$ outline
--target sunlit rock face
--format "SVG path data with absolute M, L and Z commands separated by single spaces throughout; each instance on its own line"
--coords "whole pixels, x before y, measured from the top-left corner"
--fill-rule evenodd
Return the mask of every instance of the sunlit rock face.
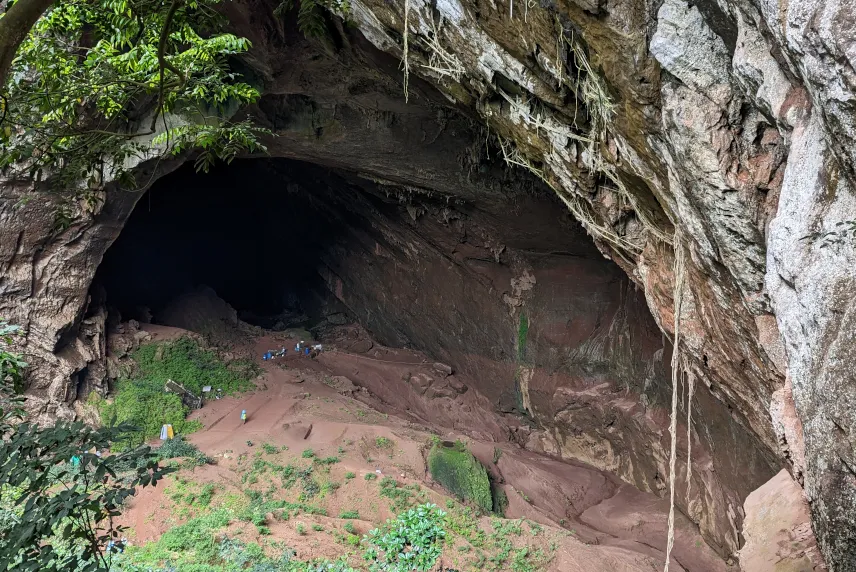
M 266 94 L 248 114 L 277 133 L 269 154 L 337 169 L 339 192 L 324 193 L 327 219 L 344 210 L 358 218 L 342 227 L 361 241 L 332 242 L 319 271 L 327 290 L 387 343 L 412 344 L 481 375 L 478 388 L 503 411 L 532 418 L 530 434 L 514 436 L 525 446 L 607 467 L 641 488 L 666 493 L 670 344 L 674 329 L 674 247 L 686 253 L 679 347 L 685 387 L 693 380 L 692 487 L 679 479 L 677 501 L 723 556 L 739 550 L 744 497 L 784 466 L 804 487 L 821 548 L 832 570 L 852 570 L 856 561 L 856 503 L 854 310 L 856 248 L 852 240 L 830 242 L 821 236 L 855 217 L 853 19 L 850 3 L 814 0 L 783 4 L 763 0 L 526 2 L 359 0 L 352 2 L 347 27 L 330 18 L 328 38 L 311 44 L 292 25 L 272 16 L 273 3 L 245 1 L 225 7 L 235 31 L 252 39 L 254 48 L 243 64 Z M 0 312 L 27 327 L 25 349 L 32 355 L 32 402 L 50 417 L 69 413 L 81 377 L 94 388 L 102 381 L 104 315 L 90 283 L 105 250 L 115 240 L 141 193 L 107 192 L 104 203 L 81 212 L 70 229 L 55 232 L 51 202 L 42 198 L 16 206 L 29 189 L 6 184 L 0 206 Z M 407 10 L 409 90 L 405 103 L 401 67 Z M 178 166 L 177 162 L 140 165 L 152 181 Z M 684 425 L 677 463 L 685 481 L 687 449 Z M 686 419 L 686 391 L 679 412 Z

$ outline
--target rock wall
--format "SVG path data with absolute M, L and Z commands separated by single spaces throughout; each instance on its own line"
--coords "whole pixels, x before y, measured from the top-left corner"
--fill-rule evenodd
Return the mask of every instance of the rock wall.
M 341 229 L 323 257 L 320 271 L 332 293 L 385 344 L 424 350 L 478 382 L 474 388 L 489 399 L 496 410 L 528 419 L 531 430 L 513 437 L 528 448 L 562 458 L 581 460 L 614 473 L 643 490 L 663 494 L 667 489 L 670 344 L 665 340 L 648 311 L 644 295 L 616 265 L 606 263 L 555 198 L 544 192 L 507 201 L 450 204 L 445 197 L 409 196 L 403 203 L 362 182 L 365 193 L 345 193 L 334 183 L 326 188 L 308 187 L 329 218 L 328 228 Z M 682 443 L 678 458 L 680 505 L 698 522 L 705 537 L 723 557 L 740 548 L 741 500 L 773 475 L 777 460 L 752 433 L 736 422 L 702 383 L 694 399 L 692 486 L 687 489 L 687 447 Z M 274 179 L 289 180 L 284 167 Z M 686 420 L 686 405 L 682 398 L 681 415 Z M 680 435 L 688 434 L 683 421 Z
M 693 435 L 708 447 L 698 452 L 725 491 L 721 499 L 707 487 L 698 504 L 679 501 L 724 553 L 737 549 L 744 467 L 784 465 L 804 484 L 821 548 L 832 570 L 856 570 L 856 463 L 853 432 L 856 425 L 852 297 L 856 288 L 854 241 L 823 237 L 854 216 L 853 19 L 851 2 L 814 0 L 786 3 L 763 0 L 575 0 L 515 3 L 511 0 L 353 0 L 347 29 L 330 19 L 330 36 L 321 47 L 308 44 L 290 25 L 272 17 L 273 3 L 249 0 L 226 7 L 236 31 L 252 38 L 255 48 L 246 62 L 268 94 L 250 114 L 278 132 L 270 153 L 346 169 L 414 193 L 433 191 L 490 210 L 496 199 L 527 191 L 539 177 L 583 224 L 603 253 L 613 259 L 640 288 L 659 328 L 673 332 L 674 247 L 687 253 L 680 350 L 686 375 L 695 381 L 698 410 L 720 412 L 724 418 L 695 420 Z M 479 349 L 488 361 L 506 363 L 495 375 L 516 380 L 514 392 L 497 395 L 499 407 L 532 414 L 545 433 L 565 424 L 559 434 L 535 434 L 531 445 L 597 460 L 654 490 L 662 459 L 656 449 L 639 459 L 621 435 L 665 426 L 662 409 L 648 408 L 643 399 L 648 364 L 668 359 L 643 343 L 628 354 L 618 334 L 637 336 L 640 300 L 623 278 L 609 284 L 622 302 L 595 312 L 616 327 L 596 343 L 569 339 L 551 328 L 551 312 L 573 312 L 580 306 L 564 294 L 553 300 L 542 276 L 567 277 L 550 259 L 525 256 L 484 238 L 453 245 L 433 237 L 438 246 L 422 264 L 426 269 L 458 251 L 457 271 L 477 278 L 483 289 L 506 281 L 510 290 L 491 312 L 508 316 L 495 336 L 464 330 L 473 348 L 482 339 L 504 340 Z M 50 415 L 63 414 L 76 391 L 69 378 L 101 360 L 98 337 L 80 326 L 87 314 L 88 285 L 104 251 L 116 236 L 139 194 L 108 193 L 95 210 L 82 205 L 70 227 L 58 233 L 50 202 L 40 198 L 16 207 L 30 190 L 7 183 L 0 204 L 0 312 L 28 328 L 24 346 L 36 366 L 32 379 L 33 396 Z M 627 402 L 610 391 L 579 386 L 578 353 L 596 364 L 607 354 L 613 380 L 632 378 L 644 389 Z M 483 158 L 484 124 L 510 163 L 524 166 L 515 182 Z M 408 258 L 404 226 L 386 228 L 391 270 Z M 405 13 L 409 48 L 410 104 L 402 102 L 400 85 Z M 401 336 L 397 317 L 374 318 L 386 336 Z M 419 232 L 431 237 L 433 223 L 412 204 Z M 588 285 L 609 283 L 607 276 L 578 267 Z M 557 239 L 554 227 L 540 219 L 531 233 Z M 519 344 L 523 315 L 531 324 L 526 344 Z M 616 408 L 633 424 L 609 422 Z M 467 306 L 451 324 L 472 321 Z M 431 350 L 454 359 L 450 348 L 435 344 Z M 566 366 L 559 382 L 555 364 Z

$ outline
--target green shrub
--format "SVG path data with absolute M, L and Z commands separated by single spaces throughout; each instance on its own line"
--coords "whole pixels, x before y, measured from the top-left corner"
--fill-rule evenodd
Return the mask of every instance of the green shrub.
M 304 524 L 302 523 L 297 523 L 296 528 L 296 532 L 300 535 L 305 535 L 306 533 L 306 529 Z
M 159 435 L 162 425 L 171 424 L 176 434 L 188 434 L 203 427 L 199 421 L 189 421 L 185 419 L 189 411 L 177 394 L 164 392 L 164 384 L 169 379 L 181 384 L 191 392 L 200 395 L 202 387 L 208 385 L 228 393 L 253 388 L 250 380 L 258 373 L 253 364 L 234 362 L 228 365 L 222 363 L 212 351 L 203 349 L 191 338 L 181 338 L 171 342 L 155 343 L 142 346 L 133 355 L 138 367 L 138 374 L 132 379 L 119 380 L 114 389 L 114 399 L 112 403 L 93 399 L 93 404 L 98 407 L 102 423 L 111 426 L 127 422 L 140 428 L 140 432 L 131 436 L 117 448 L 136 446 Z
M 376 447 L 381 448 L 390 448 L 394 446 L 394 442 L 386 437 L 376 437 L 375 441 Z
M 359 513 L 357 510 L 350 510 L 348 511 L 344 511 L 340 512 L 339 518 L 344 519 L 358 519 L 360 518 Z
M 521 363 L 525 360 L 529 326 L 528 318 L 525 314 L 521 313 L 519 319 L 518 335 L 517 346 L 518 362 Z
M 346 472 L 344 476 L 345 479 L 348 480 L 355 478 L 355 474 L 356 473 L 348 471 L 350 472 Z
M 302 491 L 299 497 L 302 500 L 307 500 L 313 498 L 320 492 L 321 488 L 317 481 L 316 481 L 310 477 L 307 477 L 302 480 Z
M 115 387 L 115 396 L 112 403 L 102 402 L 99 413 L 103 424 L 113 426 L 126 422 L 138 427 L 140 431 L 129 436 L 125 443 L 118 444 L 127 447 L 139 446 L 147 439 L 159 436 L 162 424 L 171 424 L 176 434 L 187 434 L 199 429 L 202 425 L 197 421 L 189 421 L 185 419 L 190 410 L 183 405 L 179 395 L 163 392 L 163 383 L 149 380 L 120 380 Z
M 373 473 L 367 473 L 364 478 L 365 478 L 366 481 L 369 481 L 377 479 L 377 475 Z
M 177 458 L 190 458 L 198 465 L 204 465 L 212 462 L 212 460 L 198 449 L 195 445 L 184 440 L 182 436 L 176 436 L 175 438 L 165 441 L 155 452 L 159 460 L 163 460 Z
M 324 531 L 324 527 L 321 525 L 317 523 L 313 523 L 315 524 L 312 524 L 312 529 L 317 532 L 319 532 Z
M 228 512 L 220 510 L 190 520 L 183 524 L 175 526 L 166 531 L 158 542 L 165 549 L 172 552 L 193 551 L 200 560 L 209 560 L 217 555 L 218 551 L 215 542 L 215 532 L 229 524 Z
M 391 510 L 398 512 L 410 507 L 413 503 L 414 496 L 420 489 L 419 485 L 414 484 L 403 487 L 394 479 L 390 477 L 384 477 L 380 483 L 380 496 L 392 499 Z
M 457 441 L 454 445 L 448 446 L 441 443 L 435 444 L 429 453 L 428 464 L 432 478 L 458 497 L 472 502 L 486 512 L 490 512 L 493 508 L 493 501 L 490 482 L 486 469 L 467 449 L 461 441 Z
M 302 455 L 302 458 L 307 458 L 307 459 L 315 457 L 315 452 L 310 448 L 303 450 L 301 457 Z
M 353 524 L 352 522 L 346 522 L 343 527 L 344 529 L 345 530 L 351 534 L 356 534 L 357 532 L 356 528 Z
M 504 516 L 508 506 L 508 500 L 506 492 L 497 486 L 492 487 L 494 504 L 493 505 L 493 512 L 500 516 Z
M 262 446 L 263 452 L 267 454 L 275 454 L 279 452 L 279 448 L 275 446 L 268 443 L 263 443 Z
M 202 506 L 209 506 L 216 489 L 214 485 L 210 483 L 204 485 L 197 498 L 197 502 Z
M 384 526 L 373 530 L 363 539 L 370 545 L 363 556 L 370 565 L 371 572 L 384 571 L 396 572 L 425 571 L 431 570 L 441 553 L 441 543 L 446 534 L 443 525 L 446 514 L 435 505 L 428 503 L 413 508 L 401 514 L 394 520 L 389 519 Z
M 141 378 L 160 383 L 161 389 L 167 380 L 171 379 L 197 395 L 201 394 L 202 387 L 210 386 L 215 390 L 220 389 L 226 394 L 251 389 L 254 385 L 250 382 L 259 372 L 258 366 L 246 360 L 237 360 L 225 365 L 213 351 L 201 348 L 196 341 L 188 337 L 183 337 L 173 341 L 148 344 L 141 347 L 132 355 L 138 366 Z

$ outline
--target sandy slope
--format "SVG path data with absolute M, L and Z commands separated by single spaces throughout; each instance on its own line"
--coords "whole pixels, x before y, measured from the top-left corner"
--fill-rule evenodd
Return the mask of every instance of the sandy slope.
M 359 509 L 361 520 L 352 522 L 361 535 L 393 514 L 375 481 L 365 481 L 365 474 L 393 477 L 403 485 L 418 484 L 425 488 L 424 496 L 445 507 L 448 496 L 429 479 L 423 455 L 433 432 L 448 440 L 462 436 L 503 486 L 509 498 L 508 518 L 526 518 L 545 527 L 540 535 L 525 535 L 517 540 L 545 553 L 540 569 L 563 571 L 646 571 L 662 569 L 667 503 L 586 465 L 562 462 L 525 451 L 510 441 L 516 420 L 495 414 L 473 390 L 460 392 L 461 381 L 440 373 L 423 354 L 380 347 L 350 332 L 316 359 L 293 355 L 266 363 L 259 357 L 267 350 L 284 346 L 293 351 L 295 339 L 267 335 L 234 350 L 255 357 L 263 369 L 256 392 L 212 401 L 193 414 L 205 427 L 190 439 L 217 464 L 179 472 L 167 485 L 144 491 L 132 502 L 122 521 L 133 529 L 129 538 L 136 544 L 146 543 L 194 513 L 194 507 L 179 508 L 169 497 L 178 477 L 196 484 L 217 483 L 219 497 L 248 488 L 241 480 L 251 459 L 262 458 L 280 463 L 299 462 L 303 449 L 312 448 L 318 456 L 340 456 L 326 478 L 343 486 L 323 499 L 329 516 L 300 516 L 307 529 L 315 523 L 326 530 L 297 535 L 294 522 L 270 522 L 271 535 L 260 539 L 251 524 L 231 524 L 245 539 L 280 540 L 297 550 L 299 558 L 334 557 L 349 550 L 335 539 L 346 521 L 334 517 L 342 510 Z M 728 570 L 724 562 L 704 543 L 694 526 L 681 517 L 671 569 L 700 572 Z M 447 547 L 442 562 L 462 570 L 478 568 L 470 556 L 476 549 Z M 271 455 L 261 452 L 263 442 L 288 450 Z M 385 437 L 395 444 L 390 448 L 377 448 L 377 437 Z M 247 424 L 240 422 L 240 411 L 247 410 Z M 165 338 L 176 333 L 164 330 L 157 335 Z M 482 525 L 490 531 L 490 519 L 482 518 Z M 268 491 L 279 485 L 263 480 Z M 356 473 L 356 478 L 344 479 L 346 472 Z M 277 490 L 284 498 L 291 493 Z

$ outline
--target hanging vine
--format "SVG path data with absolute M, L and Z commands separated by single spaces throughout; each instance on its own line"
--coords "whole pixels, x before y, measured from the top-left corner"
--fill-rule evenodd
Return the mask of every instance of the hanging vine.
M 681 375 L 680 358 L 680 324 L 685 275 L 685 265 L 684 252 L 680 242 L 680 235 L 677 229 L 674 238 L 674 295 L 673 299 L 674 317 L 674 339 L 671 365 L 672 371 L 672 402 L 670 428 L 671 435 L 669 469 L 670 495 L 667 544 L 665 559 L 664 572 L 669 572 L 670 558 L 674 543 L 676 470 L 678 383 Z

